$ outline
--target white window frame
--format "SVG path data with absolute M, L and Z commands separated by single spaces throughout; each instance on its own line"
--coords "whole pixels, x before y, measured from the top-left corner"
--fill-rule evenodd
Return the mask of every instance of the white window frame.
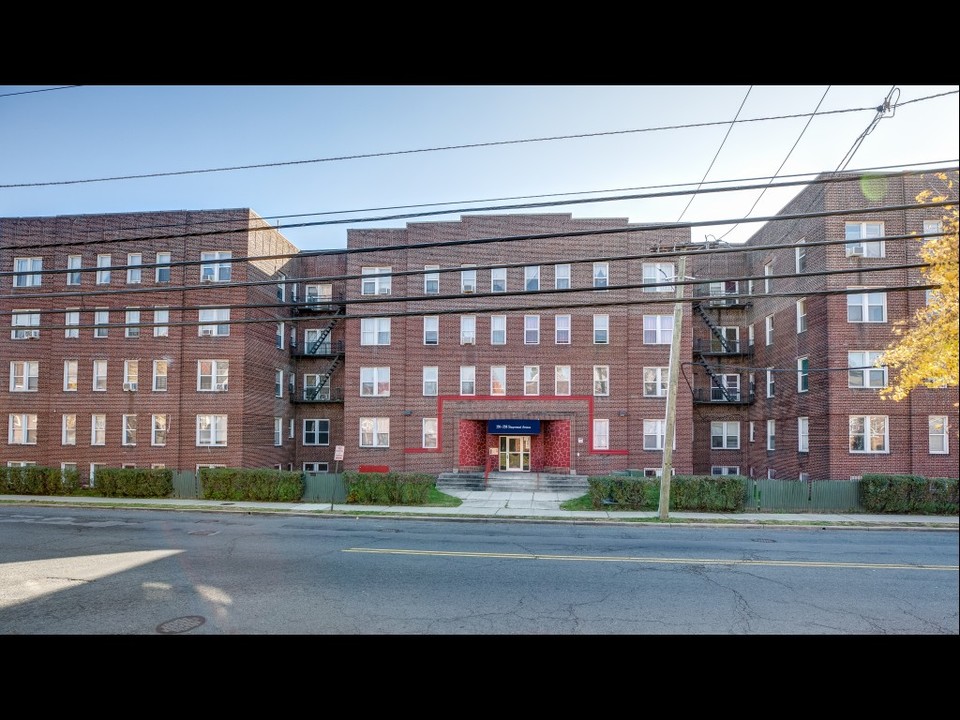
M 332 283 L 310 283 L 305 285 L 305 296 L 304 298 L 306 306 L 315 308 L 322 305 L 329 304 L 332 302 L 333 292 Z
M 648 451 L 663 451 L 665 444 L 665 432 L 666 424 L 664 419 L 645 419 L 643 422 L 643 450 Z
M 468 294 L 476 293 L 477 289 L 477 272 L 473 264 L 461 264 L 460 287 L 461 293 Z
M 748 325 L 748 347 L 754 347 L 755 343 L 755 325 L 752 323 Z
M 489 394 L 492 396 L 506 396 L 506 366 L 490 366 L 490 389 Z
M 283 398 L 284 375 L 284 371 L 281 367 L 275 370 L 274 391 L 274 396 L 278 398 Z
M 667 396 L 669 384 L 669 367 L 663 366 L 649 366 L 643 368 L 642 372 L 643 390 L 643 397 L 664 398 Z M 654 392 L 649 392 L 652 388 Z
M 849 454 L 889 454 L 889 416 L 883 415 L 848 415 L 849 425 Z M 877 437 L 882 437 L 882 447 L 874 449 L 874 442 Z M 856 437 L 862 437 L 862 448 L 855 450 Z M 862 432 L 857 428 L 855 433 L 855 424 L 858 420 L 862 426 Z M 878 432 L 878 426 L 882 426 L 882 432 Z
M 540 365 L 526 365 L 524 368 L 524 396 L 540 396 Z
M 809 356 L 805 356 L 797 359 L 797 393 L 805 393 L 809 391 Z
M 80 271 L 82 268 L 82 255 L 69 255 L 67 259 L 67 264 L 66 283 L 67 286 L 79 286 L 82 282 L 82 274 Z
M 228 261 L 232 260 L 232 251 L 202 251 L 200 254 L 201 265 L 200 270 L 200 280 L 202 283 L 207 282 L 231 282 L 233 262 L 220 262 L 225 260 Z
M 151 414 L 151 446 L 158 447 L 166 447 L 167 435 L 169 431 L 168 414 Z
M 226 337 L 230 335 L 230 308 L 207 307 L 198 309 L 198 323 L 205 323 L 198 326 L 198 336 Z
M 609 288 L 609 262 L 593 262 L 593 288 Z
M 361 318 L 361 346 L 389 346 L 391 343 L 391 318 Z
M 949 423 L 947 415 L 928 415 L 928 446 L 930 454 L 949 454 Z
M 14 263 L 13 287 L 17 288 L 40 287 L 42 283 L 42 275 L 38 273 L 42 271 L 43 257 L 15 257 Z
M 109 335 L 109 317 L 110 313 L 108 308 L 96 308 L 94 312 L 94 320 L 95 326 L 93 330 L 93 338 L 107 338 Z
M 673 332 L 673 315 L 643 315 L 643 344 L 648 345 L 671 345 Z
M 127 266 L 126 280 L 127 284 L 140 284 L 142 281 L 142 267 L 138 267 L 142 265 L 142 253 L 127 253 Z
M 73 413 L 62 414 L 61 433 L 61 446 L 76 446 L 76 441 L 77 415 Z
M 609 314 L 593 314 L 593 344 L 609 344 Z
M 749 421 L 749 442 L 755 442 L 755 421 Z
M 359 424 L 360 434 L 359 443 L 359 447 L 386 448 L 390 447 L 390 419 L 387 417 L 359 417 Z
M 11 392 L 38 392 L 39 386 L 39 361 L 34 360 L 18 361 L 10 361 L 10 384 L 9 388 Z
M 538 345 L 540 342 L 540 315 L 524 315 L 524 345 Z
M 423 288 L 424 295 L 436 294 L 440 294 L 440 275 L 439 271 L 440 265 L 425 265 L 423 279 L 424 283 Z
M 228 414 L 197 414 L 196 419 L 196 447 L 228 447 Z
M 63 361 L 63 391 L 68 392 L 77 392 L 79 387 L 79 360 L 73 359 L 68 359 Z
M 711 476 L 735 476 L 740 474 L 740 470 L 739 466 L 719 466 L 715 465 L 711 467 Z
M 169 327 L 165 324 L 169 322 L 169 308 L 165 307 L 155 307 L 153 311 L 153 323 L 154 321 L 153 334 L 154 337 L 169 337 Z
M 666 263 L 656 262 L 654 263 L 643 263 L 642 270 L 642 276 L 643 292 L 652 292 L 667 293 L 675 291 L 675 287 L 668 285 L 655 286 L 661 283 L 669 283 L 674 281 L 676 271 L 674 263 Z
M 774 336 L 774 327 L 773 323 L 774 317 L 773 315 L 767 315 L 765 318 L 765 345 L 769 347 L 773 344 Z
M 871 238 L 883 238 L 885 233 L 883 222 L 871 221 L 847 221 L 845 223 L 846 257 L 856 256 L 870 258 L 885 258 L 885 240 L 871 240 Z
M 155 256 L 155 262 L 157 266 L 155 269 L 155 283 L 166 283 L 171 281 L 171 269 L 170 265 L 172 261 L 172 254 L 168 251 L 158 251 Z
M 131 359 L 124 360 L 123 383 L 123 390 L 129 392 L 134 392 L 138 391 L 139 361 L 135 359 Z
M 79 327 L 69 327 L 72 326 L 79 326 L 80 322 L 80 312 L 79 308 L 66 308 L 64 316 L 64 323 L 65 327 L 64 332 L 64 336 L 66 339 L 73 338 L 79 338 L 80 334 Z
M 422 418 L 422 449 L 436 449 L 439 447 L 438 440 L 438 418 Z
M 567 263 L 554 264 L 555 284 L 555 289 L 569 289 L 572 287 L 571 272 L 571 265 Z
M 774 368 L 771 367 L 766 369 L 766 398 L 775 397 L 775 375 Z
M 99 285 L 110 284 L 111 280 L 111 270 L 102 268 L 107 268 L 111 267 L 111 254 L 98 254 L 96 267 L 98 268 L 96 275 L 96 284 Z
M 506 268 L 500 267 L 502 268 L 491 268 L 490 285 L 490 293 L 503 293 L 507 292 L 508 286 L 508 277 Z
M 572 338 L 572 316 L 569 314 L 554 315 L 555 325 L 555 344 L 571 344 Z
M 887 323 L 887 300 L 885 292 L 868 292 L 847 294 L 847 323 Z M 871 308 L 880 307 L 881 319 L 871 319 Z
M 797 274 L 806 272 L 807 261 L 806 252 L 807 249 L 804 245 L 806 239 L 800 239 L 795 250 L 795 271 Z
M 772 286 L 773 264 L 771 260 L 764 265 L 764 293 L 769 295 L 772 291 Z
M 283 417 L 278 417 L 274 416 L 274 439 L 273 443 L 275 447 L 280 447 L 283 443 Z
M 361 295 L 365 296 L 378 295 L 392 295 L 392 266 L 365 266 L 361 268 Z
M 609 419 L 599 418 L 594 418 L 592 432 L 593 450 L 609 450 L 610 446 L 610 436 Z
M 139 308 L 135 307 L 130 307 L 125 309 L 125 337 L 130 338 L 140 338 L 140 326 L 141 312 Z
M 303 420 L 302 427 L 302 444 L 305 446 L 329 446 L 330 440 L 331 423 L 329 419 L 323 418 L 309 418 Z M 326 440 L 322 441 L 325 436 Z
M 11 339 L 40 339 L 40 311 L 33 309 L 29 310 L 18 309 L 11 312 Z
M 768 419 L 766 425 L 767 425 L 766 442 L 766 449 L 773 452 L 776 448 L 775 444 L 776 430 L 776 419 Z
M 888 383 L 888 368 L 884 366 L 878 368 L 874 366 L 874 362 L 883 355 L 883 351 L 848 351 L 848 368 L 865 368 L 848 370 L 848 388 L 855 389 L 877 389 L 887 387 Z
M 122 446 L 136 446 L 137 442 L 137 414 L 122 414 Z
M 229 373 L 230 361 L 225 359 L 210 359 L 205 358 L 197 360 L 197 374 L 196 391 L 201 392 L 227 392 L 229 385 Z M 280 384 L 282 388 L 282 378 Z
M 439 316 L 424 316 L 423 321 L 423 344 L 431 346 L 439 345 Z
M 37 431 L 38 415 L 30 413 L 12 413 L 8 415 L 8 444 L 13 445 L 37 445 Z
M 476 366 L 460 366 L 460 377 L 459 394 L 462 396 L 476 396 Z
M 557 365 L 555 368 L 555 396 L 570 396 L 572 393 L 572 374 L 570 365 Z
M 506 345 L 507 341 L 507 317 L 504 315 L 493 315 L 491 318 L 491 326 L 490 345 Z
M 801 298 L 796 301 L 796 317 L 797 331 L 798 333 L 805 332 L 807 328 L 806 298 Z
M 711 421 L 711 450 L 740 450 L 740 421 Z
M 535 292 L 540 290 L 540 265 L 532 265 L 530 266 L 524 266 L 523 270 L 524 274 L 524 281 L 523 290 L 526 292 Z
M 422 394 L 426 397 L 434 397 L 439 395 L 439 366 L 424 366 L 422 370 Z
M 610 392 L 610 372 L 609 365 L 594 365 L 592 374 L 593 380 L 593 396 L 609 396 Z
M 328 473 L 329 469 L 329 462 L 318 462 L 304 462 L 302 465 L 303 472 L 308 473 Z
M 460 315 L 460 345 L 476 345 L 476 315 Z
M 169 361 L 161 359 L 152 361 L 152 392 L 166 392 L 168 388 Z
M 390 397 L 390 366 L 370 367 L 362 367 L 360 369 L 360 397 Z
M 104 446 L 106 443 L 106 414 L 95 413 L 91 415 L 91 433 L 90 442 L 91 446 Z
M 92 391 L 97 392 L 106 392 L 107 388 L 108 370 L 108 359 L 93 359 Z
M 809 417 L 802 416 L 797 418 L 798 424 L 798 452 L 809 452 Z

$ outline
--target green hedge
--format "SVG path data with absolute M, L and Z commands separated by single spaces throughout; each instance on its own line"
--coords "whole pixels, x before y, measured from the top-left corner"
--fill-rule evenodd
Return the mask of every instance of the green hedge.
M 958 515 L 958 478 L 929 478 L 911 475 L 864 474 L 860 482 L 860 500 L 865 512 L 872 513 Z
M 35 466 L 25 467 L 0 467 L 0 494 L 59 496 L 67 496 L 76 494 L 81 489 L 81 482 L 79 474 L 76 470 L 62 470 L 58 468 Z
M 426 505 L 430 490 L 436 484 L 436 476 L 427 474 L 390 472 L 384 473 L 363 473 L 352 471 L 345 471 L 343 477 L 347 494 L 347 503 L 370 505 Z
M 94 487 L 92 489 L 96 494 L 106 497 L 145 498 L 162 498 L 169 497 L 173 494 L 172 469 L 118 468 L 101 468 L 96 471 Z
M 677 511 L 718 512 L 738 512 L 743 510 L 747 478 L 740 476 L 674 476 L 670 484 L 670 498 L 669 509 Z M 612 475 L 588 478 L 590 500 L 595 510 L 613 507 L 619 510 L 655 510 L 659 507 L 660 479 L 655 477 L 644 477 L 624 475 Z
M 272 469 L 216 468 L 201 468 L 199 478 L 201 499 L 241 501 L 300 502 L 304 496 L 305 484 L 302 472 L 284 471 Z

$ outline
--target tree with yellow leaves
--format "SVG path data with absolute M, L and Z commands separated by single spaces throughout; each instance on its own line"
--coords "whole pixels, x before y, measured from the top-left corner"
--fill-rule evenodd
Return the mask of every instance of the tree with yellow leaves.
M 891 368 L 893 379 L 888 387 L 881 390 L 881 397 L 898 401 L 906 398 L 913 389 L 921 387 L 945 387 L 958 385 L 958 355 L 960 319 L 958 315 L 960 262 L 958 255 L 958 209 L 956 205 L 945 206 L 942 221 L 942 236 L 922 238 L 923 243 L 918 256 L 929 265 L 921 270 L 927 285 L 938 286 L 930 292 L 928 304 L 917 311 L 912 321 L 900 321 L 892 330 L 897 337 L 879 358 L 876 365 Z M 942 202 L 948 200 L 948 195 L 927 190 L 917 196 L 917 202 Z M 954 187 L 954 180 L 941 172 L 938 176 L 945 184 L 948 191 Z

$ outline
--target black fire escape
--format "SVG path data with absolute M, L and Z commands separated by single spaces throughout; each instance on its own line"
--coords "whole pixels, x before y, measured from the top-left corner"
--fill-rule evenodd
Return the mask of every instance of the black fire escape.
M 696 364 L 703 368 L 710 379 L 709 392 L 702 388 L 694 389 L 694 403 L 718 403 L 738 405 L 748 405 L 754 402 L 754 387 L 748 387 L 746 393 L 742 387 L 742 373 L 736 373 L 738 387 L 728 385 L 728 377 L 735 373 L 725 373 L 710 360 L 719 358 L 740 359 L 753 355 L 753 347 L 739 339 L 739 330 L 735 338 L 724 332 L 724 327 L 714 319 L 713 313 L 725 310 L 742 310 L 753 304 L 738 293 L 734 284 L 719 291 L 711 287 L 711 292 L 695 292 L 695 296 L 704 298 L 693 302 L 692 309 L 711 330 L 710 341 L 698 339 L 694 341 L 694 353 L 697 358 Z M 742 324 L 738 318 L 737 328 Z

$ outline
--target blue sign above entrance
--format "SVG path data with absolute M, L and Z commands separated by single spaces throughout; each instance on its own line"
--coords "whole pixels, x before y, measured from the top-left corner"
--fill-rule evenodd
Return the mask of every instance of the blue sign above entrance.
M 490 434 L 507 435 L 538 435 L 540 432 L 540 420 L 488 420 L 488 426 L 487 431 Z

